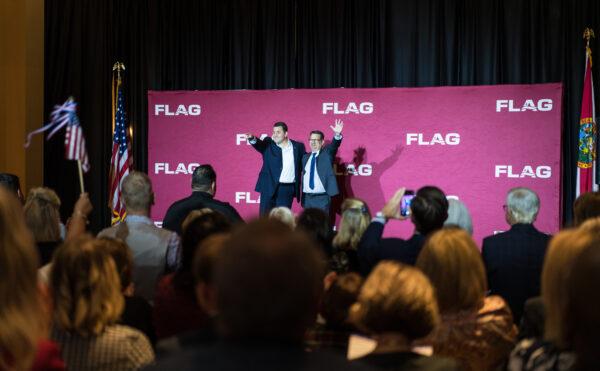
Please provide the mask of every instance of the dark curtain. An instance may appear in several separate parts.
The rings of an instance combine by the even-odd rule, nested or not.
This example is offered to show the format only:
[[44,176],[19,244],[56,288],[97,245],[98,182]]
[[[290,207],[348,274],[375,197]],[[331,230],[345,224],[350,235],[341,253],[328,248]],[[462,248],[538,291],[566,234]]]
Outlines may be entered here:
[[[128,122],[133,128],[133,155],[135,169],[147,171],[147,90],[266,89],[356,87],[396,87],[563,82],[563,219],[570,220],[575,184],[578,126],[584,65],[583,29],[590,26],[600,34],[600,2],[596,0],[269,0],[127,0],[46,0],[45,100],[46,116],[54,105],[73,95],[79,104],[79,115],[86,134],[92,170],[84,177],[94,205],[91,229],[96,231],[109,224],[108,193],[108,175],[111,146],[111,67],[116,60],[125,63],[124,86]],[[63,216],[68,216],[77,197],[78,189],[75,163],[64,161],[62,135],[48,142],[45,147],[45,183],[58,191],[63,201]],[[600,43],[594,38],[590,47],[600,54]]]

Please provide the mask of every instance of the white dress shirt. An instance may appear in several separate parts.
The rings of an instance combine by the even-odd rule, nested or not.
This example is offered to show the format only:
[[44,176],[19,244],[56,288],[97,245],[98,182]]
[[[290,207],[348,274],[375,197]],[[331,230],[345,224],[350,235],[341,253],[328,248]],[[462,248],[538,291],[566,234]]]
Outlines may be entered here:
[[[303,178],[303,193],[309,194],[310,193],[324,193],[326,192],[324,187],[318,174],[317,168],[315,163],[314,185],[314,189],[309,188],[310,174],[310,167],[312,159],[313,153],[311,153],[308,158],[308,160],[305,166],[305,172]],[[320,151],[316,152],[315,162],[317,161]]]
[[284,146],[279,146],[282,150],[282,162],[283,164],[281,174],[279,180],[280,183],[295,183],[295,173],[294,158],[293,147],[292,142],[288,140],[287,146],[283,147]]

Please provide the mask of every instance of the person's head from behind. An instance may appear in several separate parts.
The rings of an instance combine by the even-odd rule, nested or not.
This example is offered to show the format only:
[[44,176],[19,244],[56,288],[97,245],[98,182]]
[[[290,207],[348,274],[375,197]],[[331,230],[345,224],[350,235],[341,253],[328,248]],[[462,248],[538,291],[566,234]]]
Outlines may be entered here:
[[107,237],[98,238],[98,242],[104,245],[104,249],[110,254],[114,261],[120,279],[121,289],[122,292],[129,294],[133,293],[132,273],[133,269],[133,258],[131,250],[126,243],[119,239]]
[[567,309],[562,319],[565,324],[565,335],[566,341],[576,353],[577,359],[576,370],[600,370],[600,359],[598,334],[600,330],[600,296],[598,296],[597,284],[600,280],[600,244],[597,243],[585,250],[574,261],[572,272],[567,283],[567,291],[568,299]]
[[283,122],[276,122],[273,126],[272,136],[272,140],[277,144],[281,144],[282,143],[288,139],[288,129],[287,125]]
[[510,190],[507,195],[505,210],[505,219],[509,225],[520,224],[532,224],[536,219],[540,205],[540,201],[536,193],[530,189],[523,187],[518,187]]
[[215,269],[215,283],[217,291],[217,305],[219,313],[220,331],[224,339],[237,340],[261,340],[294,342],[301,343],[306,329],[314,323],[318,309],[318,303],[323,291],[324,264],[323,258],[313,243],[304,233],[292,231],[279,221],[266,219],[261,219],[250,223],[235,232],[227,241],[218,257]]
[[333,246],[343,248],[356,249],[364,232],[370,223],[371,217],[367,204],[362,200],[355,198],[347,198],[342,202],[341,209],[341,217],[338,232],[334,238],[333,242]]
[[213,167],[209,164],[205,164],[197,167],[194,171],[192,177],[192,191],[199,191],[208,193],[212,195],[216,195],[216,173]]
[[579,226],[587,220],[598,217],[600,217],[600,192],[588,192],[580,195],[575,201],[573,207],[573,213],[574,215],[573,224],[575,227]]
[[210,236],[203,240],[198,248],[194,257],[193,266],[193,273],[195,285],[195,289],[197,302],[201,309],[210,316],[217,315],[216,291],[214,285],[214,271],[217,259],[225,243],[229,237],[229,234],[219,233]]
[[34,247],[34,241],[25,223],[21,205],[16,196],[12,192],[0,187],[0,350],[0,369],[5,370],[11,369],[24,370],[30,368],[36,352],[38,341],[45,335],[46,323],[41,300],[39,295],[37,277],[37,271],[39,260]]
[[434,186],[426,186],[419,189],[411,202],[411,219],[415,227],[416,231],[423,235],[427,235],[430,233],[443,227],[443,225],[448,215],[448,202],[445,195],[442,190]]
[[14,194],[19,200],[19,201],[23,202],[23,195],[21,191],[20,185],[20,181],[18,176],[10,173],[0,173],[0,188],[3,188]]
[[444,221],[444,226],[454,226],[462,229],[467,231],[471,236],[473,233],[473,229],[472,220],[469,212],[465,204],[461,201],[453,198],[448,200],[448,216],[445,222]]
[[357,299],[364,280],[358,273],[346,273],[336,277],[329,287],[324,292],[322,300],[320,313],[325,320],[328,328],[338,330],[345,330],[353,328],[349,321],[348,314],[351,306],[355,303]]
[[68,241],[56,250],[50,275],[50,288],[54,305],[53,316],[53,323],[58,329],[84,336],[92,336],[101,334],[107,326],[114,323],[120,318],[124,305],[124,300],[121,290],[121,282],[113,258],[105,248],[105,243],[86,236],[82,236]]
[[569,296],[567,284],[569,278],[573,271],[574,262],[583,251],[598,244],[598,236],[591,231],[579,228],[575,230],[564,230],[555,235],[550,242],[544,262],[541,280],[541,293],[545,311],[544,338],[559,347],[563,348],[568,346],[565,337],[564,318]]
[[466,231],[458,228],[445,228],[432,234],[425,243],[418,257],[416,265],[429,279],[435,289],[438,305],[441,313],[457,312],[463,310],[477,310],[482,306],[487,287],[487,281],[485,269],[480,253],[474,241]]
[[59,241],[61,236],[60,233],[60,207],[61,203],[59,198],[55,192],[51,189],[43,187],[31,189],[29,193],[24,207],[25,219],[30,230],[33,234],[36,242],[42,242]]
[[229,232],[232,228],[231,222],[222,214],[216,211],[207,213],[193,219],[186,227],[183,232],[181,243],[182,247],[181,254],[181,266],[176,275],[175,283],[179,286],[191,287],[193,283],[192,268],[193,260],[197,250],[203,240],[212,235],[218,233],[224,233]]
[[329,253],[330,246],[332,239],[332,233],[329,215],[320,209],[314,208],[308,208],[303,210],[301,214],[298,217],[296,224],[297,229],[307,234],[322,251],[327,254]]
[[324,144],[324,141],[325,137],[323,132],[318,130],[312,130],[309,136],[309,144],[312,152],[315,153],[320,151]]
[[418,269],[395,262],[389,261],[383,261],[377,265],[368,277],[363,285],[357,301],[352,307],[350,314],[352,320],[359,329],[373,336],[389,333],[401,334],[409,341],[427,336],[439,324],[439,315],[433,287],[425,275]]
[[149,215],[151,205],[154,203],[154,195],[150,178],[144,173],[137,171],[132,171],[124,179],[121,186],[121,190],[125,206],[128,214],[134,214]]
[[282,222],[287,225],[291,230],[295,229],[296,223],[295,217],[292,211],[286,207],[282,206],[280,207],[276,207],[272,209],[269,213],[269,218],[278,220]]

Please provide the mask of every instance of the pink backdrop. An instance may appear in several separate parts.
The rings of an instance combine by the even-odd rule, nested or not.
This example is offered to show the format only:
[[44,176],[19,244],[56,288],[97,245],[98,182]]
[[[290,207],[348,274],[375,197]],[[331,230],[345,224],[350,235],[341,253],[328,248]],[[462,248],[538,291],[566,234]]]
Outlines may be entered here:
[[[475,240],[479,243],[483,237],[507,228],[502,207],[508,189],[518,186],[530,187],[540,195],[541,207],[536,226],[544,232],[555,233],[559,227],[561,164],[561,108],[562,84],[419,88],[274,90],[262,91],[149,91],[148,96],[149,106],[148,169],[156,195],[156,203],[152,211],[152,219],[160,223],[170,203],[190,194],[191,172],[196,164],[209,163],[217,170],[217,198],[231,203],[247,219],[257,216],[259,195],[254,189],[262,158],[243,138],[242,133],[270,134],[275,121],[286,121],[290,138],[304,142],[307,148],[309,132],[314,129],[323,130],[328,141],[333,136],[329,126],[337,119],[344,120],[343,142],[338,152],[338,183],[344,195],[352,195],[365,199],[373,212],[378,211],[400,185],[415,190],[424,185],[438,185],[447,195],[457,197],[467,205],[473,218]],[[412,223],[391,221],[386,228],[386,236],[410,237],[412,231]]]

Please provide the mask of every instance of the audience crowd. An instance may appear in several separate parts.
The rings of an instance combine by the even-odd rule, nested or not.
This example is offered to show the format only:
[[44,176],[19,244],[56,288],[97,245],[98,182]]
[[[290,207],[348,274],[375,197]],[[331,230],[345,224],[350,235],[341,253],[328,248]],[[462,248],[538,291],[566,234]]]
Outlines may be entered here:
[[[324,210],[307,208],[297,215],[286,207],[275,208],[265,217],[245,223],[231,204],[216,200],[216,173],[210,165],[201,165],[192,176],[192,195],[172,203],[161,229],[149,219],[154,196],[149,176],[133,170],[121,184],[127,215],[125,221],[92,235],[85,227],[93,208],[86,193],[80,195],[69,218],[61,221],[61,201],[54,189],[33,187],[24,197],[17,176],[0,173],[0,370],[512,370],[599,370],[600,301],[596,290],[600,277],[600,193],[582,194],[574,203],[573,225],[550,237],[534,226],[541,204],[534,190],[522,187],[509,190],[503,207],[508,230],[485,238],[481,247],[471,238],[478,221],[472,220],[466,205],[434,186],[424,186],[415,193],[408,217],[400,211],[405,189],[401,188],[383,205],[369,205],[359,198],[347,198],[341,203],[337,227]],[[414,233],[406,239],[383,237],[385,226],[395,220],[414,224]]]

